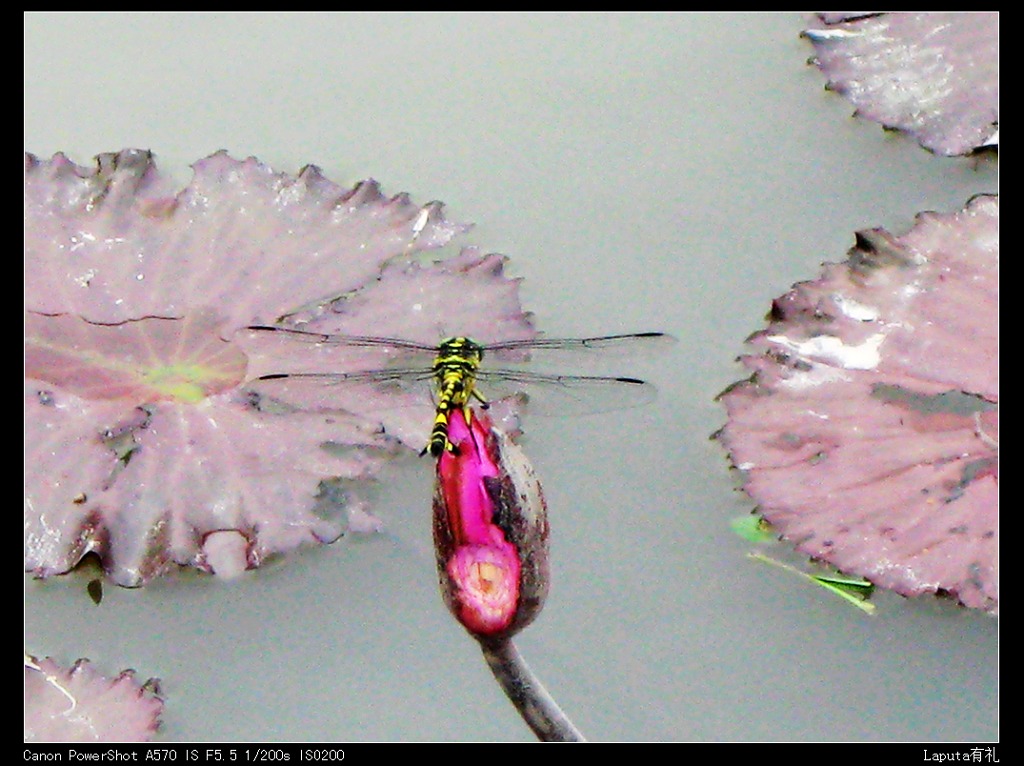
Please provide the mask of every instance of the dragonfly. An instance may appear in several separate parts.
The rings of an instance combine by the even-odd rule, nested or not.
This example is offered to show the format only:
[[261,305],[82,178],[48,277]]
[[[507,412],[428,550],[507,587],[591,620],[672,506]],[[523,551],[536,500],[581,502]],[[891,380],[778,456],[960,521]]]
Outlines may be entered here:
[[332,347],[373,348],[388,352],[411,365],[349,372],[297,372],[264,374],[254,380],[262,382],[311,381],[325,386],[378,385],[384,388],[414,384],[430,393],[435,412],[433,425],[426,445],[420,453],[436,458],[456,448],[447,437],[451,412],[461,408],[468,421],[471,416],[470,405],[474,400],[486,409],[492,399],[518,394],[539,395],[558,394],[560,409],[596,412],[632,406],[650,401],[656,393],[652,384],[634,377],[552,374],[512,368],[492,368],[482,363],[486,355],[523,361],[538,352],[602,352],[608,350],[650,353],[675,339],[663,332],[647,332],[579,338],[540,338],[481,343],[464,336],[449,337],[434,345],[398,338],[331,334],[278,326],[253,325],[246,328],[253,331],[281,334],[298,340]]

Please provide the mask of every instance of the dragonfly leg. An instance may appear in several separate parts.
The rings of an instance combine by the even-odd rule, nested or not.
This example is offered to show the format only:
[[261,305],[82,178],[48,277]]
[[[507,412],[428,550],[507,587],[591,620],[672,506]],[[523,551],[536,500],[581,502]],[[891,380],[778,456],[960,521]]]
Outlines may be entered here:
[[[480,403],[481,409],[488,410],[490,405],[489,401],[480,393],[478,389],[474,386],[470,395]],[[467,424],[468,422],[468,402],[465,410],[467,414]]]

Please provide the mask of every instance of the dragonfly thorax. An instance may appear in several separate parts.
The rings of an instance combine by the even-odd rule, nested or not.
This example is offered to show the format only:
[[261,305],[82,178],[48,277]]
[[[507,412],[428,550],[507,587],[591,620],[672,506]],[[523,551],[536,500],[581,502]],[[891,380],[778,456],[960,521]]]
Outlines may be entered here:
[[483,347],[470,339],[462,337],[448,338],[440,344],[434,361],[433,368],[438,388],[438,404],[446,409],[452,407],[464,407],[473,392],[475,376],[483,357]]

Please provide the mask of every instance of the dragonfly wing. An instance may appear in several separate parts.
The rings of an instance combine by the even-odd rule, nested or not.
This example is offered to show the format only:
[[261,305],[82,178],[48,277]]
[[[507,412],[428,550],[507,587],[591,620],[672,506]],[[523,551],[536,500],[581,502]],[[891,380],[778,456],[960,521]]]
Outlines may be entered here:
[[[675,338],[654,332],[577,338],[540,338],[483,344],[485,361],[476,376],[478,393],[488,401],[523,395],[530,397],[529,411],[541,414],[567,414],[603,412],[646,404],[657,396],[653,385],[635,378],[598,375],[553,375],[514,369],[492,369],[487,366],[491,358],[519,364],[533,357],[564,365],[566,369],[589,371],[593,363],[611,356],[629,354],[657,357]],[[400,407],[433,407],[434,375],[426,359],[439,353],[436,345],[385,337],[334,335],[281,327],[255,326],[248,328],[254,335],[287,343],[296,342],[313,345],[316,366],[329,368],[346,357],[335,358],[335,351],[364,349],[370,352],[383,352],[381,363],[421,360],[423,367],[390,368],[348,373],[296,373],[264,376],[251,382],[252,391],[293,409],[314,410],[344,410],[355,414],[381,412]]]
[[391,349],[397,351],[436,354],[437,346],[398,338],[332,334],[328,333],[319,333],[305,330],[263,325],[253,325],[246,328],[250,331],[266,335],[273,333],[277,338],[294,340],[299,342],[339,347]]
[[500,360],[520,362],[533,357],[535,352],[538,359],[542,357],[547,362],[561,362],[568,369],[573,369],[575,365],[588,364],[590,360],[614,358],[633,355],[654,357],[663,353],[677,341],[673,336],[658,332],[638,333],[601,336],[585,338],[550,338],[540,337],[528,340],[519,340],[484,344],[487,353]]
[[530,414],[557,415],[590,414],[634,407],[649,403],[657,397],[656,387],[645,381],[629,377],[561,375],[551,375],[508,369],[492,369],[478,373],[477,386],[479,394],[490,401],[517,395],[526,395],[529,400],[527,409]]
[[263,376],[250,382],[247,387],[261,397],[267,397],[286,408],[304,411],[324,411],[341,410],[356,414],[365,412],[371,413],[406,407],[432,408],[432,371],[421,368],[403,369],[396,368],[346,373],[298,373]]

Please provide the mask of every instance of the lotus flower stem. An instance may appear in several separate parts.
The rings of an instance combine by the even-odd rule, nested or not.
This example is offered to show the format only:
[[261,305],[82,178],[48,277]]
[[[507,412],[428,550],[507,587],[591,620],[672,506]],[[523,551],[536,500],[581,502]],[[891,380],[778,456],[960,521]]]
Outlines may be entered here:
[[480,641],[483,655],[496,679],[527,724],[542,742],[586,742],[585,738],[565,714],[533,673],[512,641],[506,638],[494,641]]

